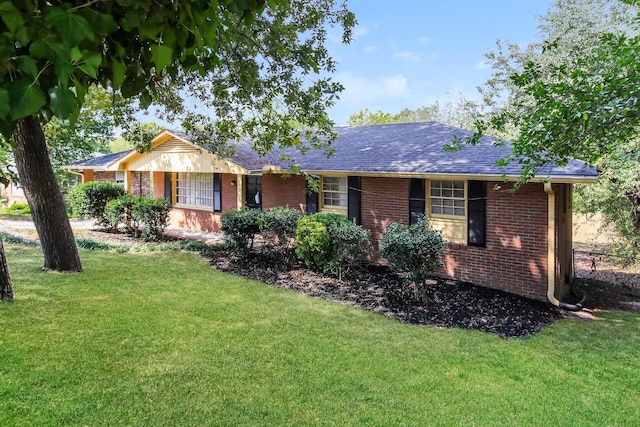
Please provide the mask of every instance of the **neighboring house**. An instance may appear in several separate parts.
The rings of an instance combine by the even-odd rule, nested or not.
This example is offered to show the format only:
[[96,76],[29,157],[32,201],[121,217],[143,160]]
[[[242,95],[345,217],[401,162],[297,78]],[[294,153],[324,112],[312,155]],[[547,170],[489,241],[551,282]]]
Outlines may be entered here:
[[168,198],[174,205],[170,221],[175,226],[219,232],[219,213],[247,206],[266,209],[277,206],[288,206],[308,212],[338,212],[353,219],[370,231],[374,244],[390,222],[411,223],[425,213],[437,228],[441,229],[448,242],[445,264],[439,273],[453,278],[555,303],[567,293],[572,276],[572,184],[597,181],[597,172],[574,160],[564,168],[550,167],[515,192],[503,179],[503,175],[515,183],[521,171],[517,165],[499,168],[494,164],[508,153],[508,146],[493,145],[493,139],[486,137],[476,146],[466,147],[457,152],[444,151],[443,147],[458,137],[470,136],[469,131],[431,122],[336,128],[337,137],[332,146],[336,154],[329,159],[322,151],[310,150],[305,156],[288,152],[305,172],[319,177],[319,193],[310,193],[302,176],[283,177],[287,167],[279,162],[280,152],[259,158],[245,143],[237,144],[237,153],[228,159],[219,159],[206,150],[191,143],[184,133],[166,130],[156,135],[151,152],[125,152],[73,164],[68,167],[82,171],[85,180],[122,178],[128,193]]
[[22,203],[26,204],[27,200],[22,187],[17,182],[10,181],[7,185],[0,184],[0,202],[9,205],[16,203]]

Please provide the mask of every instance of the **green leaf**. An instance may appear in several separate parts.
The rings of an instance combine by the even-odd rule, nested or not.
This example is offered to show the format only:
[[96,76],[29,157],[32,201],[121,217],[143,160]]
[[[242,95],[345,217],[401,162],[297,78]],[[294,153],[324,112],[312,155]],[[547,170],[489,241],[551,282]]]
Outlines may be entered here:
[[86,74],[93,78],[97,78],[97,71],[102,61],[102,57],[99,53],[83,50],[83,56],[84,60],[78,67]]
[[49,89],[50,103],[50,108],[55,116],[63,120],[69,117],[78,107],[75,94],[71,90],[58,86]]
[[38,76],[38,70],[36,61],[32,58],[28,56],[24,55],[17,58],[17,68],[24,73],[28,75],[34,79]]
[[55,34],[48,34],[40,39],[33,41],[29,50],[32,56],[38,58],[42,58],[50,60],[55,63],[64,60],[68,60],[69,56],[69,51],[62,41]]
[[0,119],[2,119],[6,118],[10,111],[10,97],[9,92],[5,89],[0,88]]
[[140,104],[141,108],[145,109],[151,104],[153,99],[152,98],[150,94],[146,91],[144,91],[140,96]]
[[169,47],[161,45],[152,45],[151,48],[152,55],[151,56],[151,61],[155,64],[156,72],[160,73],[162,70],[172,63],[173,55],[173,49]]
[[82,53],[78,47],[76,46],[71,49],[70,50],[70,54],[71,60],[75,62],[79,62],[83,58]]
[[68,62],[60,62],[55,65],[55,73],[58,79],[59,84],[64,87],[68,87],[68,83],[69,77],[74,71],[74,67]]
[[68,47],[77,46],[82,40],[95,40],[94,31],[85,18],[67,10],[54,7],[45,8],[48,12],[45,18],[45,22],[48,28],[55,28],[63,41]]
[[14,34],[18,28],[24,24],[24,20],[20,11],[10,2],[2,2],[0,5],[0,13],[2,20],[8,28],[11,33]]
[[11,83],[8,88],[10,97],[10,116],[12,120],[17,120],[21,118],[29,116],[37,112],[46,103],[46,99],[44,93],[38,86],[31,82],[22,80],[18,80]]
[[112,82],[113,88],[116,89],[120,87],[124,81],[126,76],[126,66],[122,62],[115,58],[112,58],[112,72],[113,70]]

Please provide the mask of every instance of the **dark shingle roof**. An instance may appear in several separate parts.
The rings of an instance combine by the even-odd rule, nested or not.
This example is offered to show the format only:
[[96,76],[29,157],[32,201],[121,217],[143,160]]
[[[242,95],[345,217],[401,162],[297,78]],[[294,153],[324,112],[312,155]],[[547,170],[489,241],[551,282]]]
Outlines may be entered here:
[[[311,149],[305,155],[293,150],[275,150],[263,157],[258,156],[247,141],[236,143],[236,152],[229,160],[251,171],[261,170],[266,166],[277,166],[285,168],[289,165],[280,161],[281,154],[288,154],[304,171],[360,173],[383,173],[486,176],[517,176],[521,173],[519,164],[511,164],[505,167],[497,167],[495,162],[507,156],[510,149],[509,144],[495,145],[495,138],[483,137],[478,145],[465,147],[455,152],[442,150],[444,146],[453,143],[454,137],[463,138],[470,137],[473,133],[458,128],[433,122],[344,127],[335,127],[337,137],[331,145],[336,154],[328,159],[324,150]],[[576,160],[572,160],[566,167],[549,166],[538,172],[538,177],[580,178],[597,179],[597,171]],[[131,150],[73,163],[71,167],[85,167],[90,168],[103,167],[128,154]],[[168,130],[172,134],[187,141],[191,140],[184,132]]]
[[[261,157],[252,149],[251,144],[247,141],[235,143],[236,153],[230,157],[230,161],[248,170],[260,170],[265,166],[278,165],[279,160],[279,156],[278,152],[270,153],[265,156]],[[178,137],[191,142],[191,138],[187,134],[182,131],[174,130],[168,130],[168,132]]]
[[113,153],[107,154],[100,156],[71,163],[68,167],[75,168],[96,168],[105,167],[134,150],[126,150],[117,153]]
[[[509,144],[502,146],[494,145],[495,139],[488,137],[483,137],[477,146],[466,146],[455,152],[442,150],[444,146],[452,143],[455,137],[461,138],[470,137],[473,133],[458,128],[433,122],[417,123],[347,127],[338,127],[334,129],[338,135],[332,146],[336,154],[329,159],[319,150],[311,150],[305,155],[296,154],[292,156],[303,170],[322,171],[335,171],[371,173],[442,174],[493,176],[507,175],[515,176],[520,174],[520,165],[514,164],[504,167],[497,167],[495,163],[510,152]],[[597,177],[596,169],[585,167],[583,162],[573,160],[565,168],[550,167],[540,171],[539,175],[565,177]]]

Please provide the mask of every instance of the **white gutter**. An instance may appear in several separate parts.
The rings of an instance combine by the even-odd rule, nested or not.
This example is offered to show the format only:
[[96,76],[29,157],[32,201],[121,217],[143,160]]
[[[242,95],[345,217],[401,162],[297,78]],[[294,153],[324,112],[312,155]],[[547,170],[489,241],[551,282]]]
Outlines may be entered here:
[[547,237],[548,243],[547,266],[548,274],[547,297],[552,304],[556,306],[560,306],[560,301],[555,296],[555,224],[556,220],[555,216],[555,194],[552,188],[551,181],[544,182],[544,190],[548,196],[548,214]]

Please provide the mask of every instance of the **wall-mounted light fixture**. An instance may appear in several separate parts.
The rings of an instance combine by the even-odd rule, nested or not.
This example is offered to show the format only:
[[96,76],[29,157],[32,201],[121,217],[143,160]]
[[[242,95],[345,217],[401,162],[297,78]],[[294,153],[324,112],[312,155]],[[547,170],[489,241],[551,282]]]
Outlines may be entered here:
[[232,187],[235,187],[237,183],[236,180],[232,180],[230,183]]

